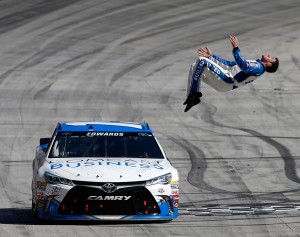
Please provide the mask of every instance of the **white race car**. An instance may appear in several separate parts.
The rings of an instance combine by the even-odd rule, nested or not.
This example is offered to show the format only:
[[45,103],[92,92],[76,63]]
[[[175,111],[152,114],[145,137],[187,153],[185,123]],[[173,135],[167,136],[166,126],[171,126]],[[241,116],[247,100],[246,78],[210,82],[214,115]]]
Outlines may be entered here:
[[170,163],[148,124],[143,124],[127,122],[74,122],[70,123],[58,123],[51,138],[40,138],[40,145],[36,150],[36,156],[33,163],[32,198],[32,210],[38,219],[93,220],[172,220],[178,216],[179,187],[178,171]]

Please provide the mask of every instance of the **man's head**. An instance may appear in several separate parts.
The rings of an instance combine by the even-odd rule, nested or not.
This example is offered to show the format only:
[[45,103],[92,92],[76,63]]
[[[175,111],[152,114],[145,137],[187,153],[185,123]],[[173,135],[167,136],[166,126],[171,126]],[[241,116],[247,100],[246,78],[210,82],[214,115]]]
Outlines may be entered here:
[[267,72],[272,73],[276,72],[278,68],[279,64],[279,62],[278,58],[272,57],[269,55],[262,55],[261,61],[262,61],[265,66]]

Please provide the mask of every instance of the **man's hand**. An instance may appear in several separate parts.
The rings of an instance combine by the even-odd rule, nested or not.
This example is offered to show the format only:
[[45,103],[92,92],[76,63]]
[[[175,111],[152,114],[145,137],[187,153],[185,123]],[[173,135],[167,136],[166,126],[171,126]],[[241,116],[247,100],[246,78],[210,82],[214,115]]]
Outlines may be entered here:
[[230,35],[229,38],[233,48],[238,48],[238,40],[236,36],[232,35]]
[[199,48],[198,50],[198,54],[200,57],[204,57],[209,58],[211,55],[211,50],[209,48],[205,47],[206,48]]

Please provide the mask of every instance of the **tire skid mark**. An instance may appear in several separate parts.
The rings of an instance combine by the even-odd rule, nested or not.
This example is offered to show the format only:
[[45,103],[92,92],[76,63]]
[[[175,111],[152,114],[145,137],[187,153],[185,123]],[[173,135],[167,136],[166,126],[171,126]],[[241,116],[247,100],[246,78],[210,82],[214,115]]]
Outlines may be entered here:
[[[232,126],[225,125],[214,120],[213,117],[216,112],[217,112],[217,108],[216,107],[212,105],[207,103],[203,103],[206,109],[206,111],[201,117],[202,120],[215,126],[234,129],[242,131],[245,129],[241,128],[237,128]],[[264,195],[257,195],[253,193],[248,189],[246,184],[241,180],[239,176],[238,176],[239,181],[240,187],[243,190],[248,190],[241,195],[246,198],[250,198],[250,202],[256,202],[258,198],[260,198]],[[277,201],[279,197],[283,199],[281,200],[289,201],[289,199],[283,194],[279,192],[280,196],[281,197],[277,196],[276,199]],[[260,139],[261,139],[262,136],[264,140],[273,139],[266,137],[261,134],[255,133],[256,137]],[[250,134],[253,135],[252,133],[254,131],[250,130],[244,131],[245,132],[251,132]],[[195,118],[198,119],[197,114],[195,114]]]
[[[150,18],[147,25],[154,26],[156,27],[149,27],[145,33],[147,34],[128,39],[121,44],[126,44],[156,35],[177,29],[183,27],[196,23],[200,28],[203,23],[203,25],[207,24],[207,20],[209,20],[212,14],[221,11],[225,11],[232,10],[235,6],[235,8],[239,9],[241,4],[246,9],[245,3],[232,3],[230,4],[221,2],[217,5],[210,6],[206,6],[206,11],[201,11],[199,3],[192,1],[189,2],[185,1],[184,5],[171,5],[172,8],[162,9],[164,14],[154,19]],[[188,37],[185,35],[181,35],[182,39],[186,39]],[[246,21],[248,21],[251,16],[250,13]],[[168,15],[168,18],[165,17],[167,11]],[[225,39],[223,35],[221,39]],[[256,19],[259,16],[255,16]],[[180,12],[180,15],[177,13]],[[210,26],[213,27],[213,25]],[[199,35],[199,33],[196,34]]]
[[[88,39],[95,36],[98,32],[93,32],[89,34],[84,37],[79,38],[76,40],[62,42],[60,39],[59,44],[53,40],[64,34],[65,34],[72,30],[77,28],[86,24],[90,24],[90,21],[95,21],[99,18],[105,17],[102,15],[96,14],[90,17],[86,21],[82,22],[82,19],[78,20],[78,24],[70,28],[70,23],[59,28],[67,28],[67,30],[59,33],[50,38],[45,36],[47,39],[45,43],[40,47],[41,49],[39,52],[35,53],[25,60],[6,72],[0,75],[0,84],[11,74],[15,72],[15,71],[27,69],[31,67],[36,66],[44,62],[47,57],[54,55],[58,52],[70,47],[80,42]],[[114,8],[119,11],[120,8],[121,8],[121,11],[125,11],[125,8],[118,7]],[[132,6],[132,4],[127,4],[127,7],[135,8],[138,6]],[[47,34],[53,30],[51,30],[41,35]],[[108,15],[113,14],[112,12],[109,12]],[[50,48],[52,50],[46,50]],[[71,24],[74,25],[74,22]]]
[[204,154],[200,149],[192,144],[188,141],[186,140],[180,141],[180,139],[174,139],[170,137],[168,138],[171,140],[176,144],[184,149],[189,155],[191,162],[191,166],[192,164],[191,170],[189,171],[187,179],[190,184],[201,189],[210,191],[215,192],[225,192],[224,190],[218,189],[211,186],[207,184],[204,180],[204,174],[207,168],[207,165]]
[[[55,72],[50,76],[49,75],[41,76],[41,77],[46,79],[43,80],[49,81],[50,79],[50,82],[41,89],[33,96],[33,100],[35,100],[42,94],[48,91],[55,82],[58,78],[59,79],[64,72],[68,72],[70,70],[75,69],[89,61],[88,58],[93,56],[99,53],[103,50],[102,46],[101,48],[82,54],[65,61],[54,67],[53,67],[46,72],[49,73],[53,71]],[[54,82],[53,79],[57,79]]]
[[[47,35],[53,33],[57,31],[61,31],[63,29],[68,29],[67,31],[69,32],[74,26],[82,23],[88,21],[96,16],[96,14],[90,15],[86,17],[83,15],[84,18],[80,18],[79,20],[70,20],[70,23],[65,23],[61,25],[57,26],[57,23],[62,20],[68,19],[69,17],[73,17],[83,13],[88,10],[93,8],[99,5],[99,3],[94,4],[96,5],[91,5],[77,10],[73,10],[73,11],[69,13],[65,13],[64,15],[48,21],[48,25],[53,24],[54,24],[54,28],[46,31],[45,33],[40,34],[40,36],[45,36],[43,37],[48,38]],[[43,25],[36,27],[32,29],[31,30],[28,34],[32,34],[32,32],[42,30],[46,27]],[[103,12],[99,12],[98,17],[100,13],[101,16],[105,13],[105,9]],[[67,32],[63,32],[66,33],[67,33]]]
[[[233,194],[237,198],[241,200],[244,205],[253,205],[257,203],[256,196],[252,194],[245,184],[239,176],[234,175],[235,180],[239,180],[239,188],[242,189],[243,193],[239,192],[233,192],[213,187],[204,181],[204,174],[207,168],[207,164],[206,162],[204,153],[197,147],[192,144],[186,140],[173,139],[169,137],[172,141],[187,151],[189,155],[191,160],[192,166],[191,170],[189,171],[187,179],[190,184],[203,190],[208,190],[209,192],[229,194]],[[211,215],[215,210],[212,208],[203,211],[203,206],[200,207],[200,214],[197,207],[198,203],[199,202],[201,203],[201,200],[199,201],[192,201],[189,204],[191,211],[188,207],[185,212],[189,215],[195,211],[199,215],[207,215],[207,214]],[[261,231],[266,232],[268,231],[266,227],[263,226]],[[224,202],[223,196],[220,202]],[[236,214],[239,210],[235,210]],[[251,218],[247,221],[251,222]],[[232,199],[232,197],[231,197],[227,199]],[[216,206],[215,204],[211,206]],[[178,214],[181,215],[182,212]],[[232,214],[233,212],[229,213]]]
[[[289,190],[285,190],[273,192],[253,192],[250,194],[254,196],[259,200],[267,200],[267,203],[262,203],[256,200],[254,200],[251,202],[246,202],[243,204],[235,204],[238,205],[267,205],[265,204],[274,205],[290,205],[290,200],[284,195],[292,195],[290,194],[296,195],[300,193],[300,189],[293,189]],[[222,205],[233,205],[229,202],[233,199],[232,195],[227,197],[217,198],[214,199],[210,198],[208,202],[211,203],[206,205],[216,205],[220,203],[221,201]],[[192,201],[180,202],[180,206],[185,208],[193,206],[193,207],[198,206],[202,203],[202,199],[198,201]],[[191,196],[195,195],[199,195],[199,192],[192,192],[194,193],[188,192],[190,193],[185,193],[185,195]],[[249,194],[245,193],[237,193],[241,196],[238,197],[248,197]],[[227,191],[223,191],[225,192],[218,192],[218,194],[232,194]],[[210,193],[206,192],[208,193],[202,191],[201,193],[208,194]]]
[[298,69],[299,71],[300,69],[300,63],[298,58],[293,55],[291,55],[291,59],[294,64]]
[[203,113],[205,114],[201,117],[203,121],[210,123],[216,126],[228,128],[237,130],[245,132],[265,142],[273,147],[278,151],[284,162],[285,176],[290,180],[297,183],[300,183],[300,179],[297,174],[295,161],[293,157],[288,148],[273,139],[258,132],[254,130],[241,128],[236,127],[222,124],[223,123],[216,122],[213,118],[213,114],[207,113]]
[[44,1],[43,3],[39,3],[31,5],[29,5],[27,9],[21,9],[21,10],[2,17],[0,18],[1,24],[0,30],[0,34],[2,34],[28,23],[31,21],[35,20],[42,15],[48,14],[62,8],[67,7],[80,1],[82,0],[67,0],[61,1],[57,0],[53,0],[51,1]]
[[[5,166],[4,168],[4,172],[1,172],[0,180],[2,185],[2,189],[4,194],[12,207],[14,207],[14,203],[13,200],[10,195],[8,189],[7,191],[7,187],[10,188],[11,188],[10,184],[8,183],[8,179],[10,175],[11,167],[12,166]],[[18,134],[16,134],[13,139],[11,144],[9,157],[8,156],[8,161],[13,161],[13,157],[12,156],[14,149],[16,143],[17,137]]]
[[297,125],[299,120],[297,116],[293,116],[293,115],[289,110],[288,108],[284,107],[279,104],[282,100],[283,98],[282,93],[281,91],[277,91],[274,93],[275,95],[281,97],[278,99],[273,101],[272,96],[271,98],[264,95],[260,95],[255,89],[253,85],[251,85],[251,95],[255,96],[254,97],[259,99],[260,103],[268,109],[267,112],[273,116],[271,117],[276,117],[276,119],[280,120],[285,123],[285,119],[288,118],[293,118],[294,121],[296,121],[295,125],[296,123]]
[[26,63],[30,62],[30,60],[34,59],[36,57],[37,53],[34,54],[30,56],[30,57],[26,59],[22,62],[16,65],[12,68],[8,70],[0,75],[0,86],[4,81],[4,80],[10,76],[12,74],[19,71],[19,69],[27,68]]
[[[114,76],[111,81],[111,85],[115,83],[114,82],[120,78],[120,75],[118,74]],[[139,66],[129,66],[130,67],[124,70],[127,71],[125,70],[129,71]],[[75,27],[78,27],[78,25],[75,25]],[[39,61],[42,59],[36,59]],[[54,40],[52,39],[50,38],[50,40]],[[94,20],[96,19],[91,19]],[[82,22],[81,25],[83,24]],[[68,31],[70,30],[69,28]],[[110,14],[112,14],[111,12]],[[103,17],[102,15],[101,17]],[[55,37],[57,37],[56,35]],[[125,41],[126,43],[126,40]]]
[[207,163],[203,152],[197,147],[188,141],[184,139],[175,139],[170,137],[169,139],[170,139],[176,144],[184,149],[189,155],[191,162],[192,166],[191,169],[188,174],[188,182],[192,185],[201,189],[217,193],[236,194],[240,196],[241,197],[253,197],[250,190],[247,187],[238,176],[234,175],[234,179],[239,181],[239,188],[243,191],[239,192],[234,192],[213,187],[205,182],[204,179],[204,174],[207,168]]
[[[139,3],[128,3],[115,7],[109,8],[104,10],[88,16],[83,19],[81,18],[78,20],[74,20],[54,28],[40,35],[48,39],[46,41],[41,47],[43,48],[44,47],[50,43],[54,41],[63,35],[69,35],[72,30],[77,31],[80,27],[84,29],[85,29],[90,26],[94,23],[95,24],[102,19],[106,17],[109,17],[118,14],[123,13],[132,9],[135,9],[148,3],[150,0],[146,1],[143,1],[143,3],[137,2]],[[113,29],[108,32],[105,32],[105,34],[113,34],[114,30]],[[47,35],[55,33],[52,37],[48,38],[47,36]],[[67,18],[68,17],[62,17],[58,20]],[[86,39],[90,37],[85,36],[85,38],[80,38],[82,39]],[[102,32],[101,29],[98,28],[97,31]],[[115,29],[120,31],[120,28]],[[58,31],[58,33],[54,32]],[[55,23],[57,20],[54,21]],[[101,25],[98,26],[101,27]],[[124,26],[127,27],[129,26]]]
[[286,177],[292,181],[298,183],[300,183],[300,179],[297,174],[296,168],[296,164],[292,154],[291,153],[288,148],[273,139],[253,130],[241,128],[234,128],[243,131],[252,135],[257,138],[258,138],[270,145],[274,147],[280,154],[284,162],[284,166],[285,172]]
[[[217,12],[222,11],[232,10],[232,8],[240,9],[241,4],[246,9],[245,3],[232,3],[230,4],[226,3],[215,6],[208,7],[205,12],[199,10],[199,3],[192,2],[190,3],[185,3],[185,5],[170,10],[169,8],[167,9],[169,17],[167,19],[164,17],[158,18],[152,21],[149,20],[148,25],[156,27],[148,27],[144,35],[142,34],[133,38],[124,41],[122,44],[126,44],[130,43],[157,35],[181,28],[187,27],[185,26],[189,25],[196,24],[201,28],[201,24],[205,25],[210,18],[211,15]],[[254,17],[256,21],[260,17],[266,19],[266,15],[260,16],[259,14],[256,16],[252,16],[252,14],[249,14],[247,20],[245,17],[245,22],[250,20],[248,18]],[[245,28],[242,32],[246,33],[254,27],[248,24],[244,24],[244,28]],[[177,12],[180,8],[182,16],[178,16]],[[188,37],[185,35],[181,35],[182,41]],[[220,39],[224,39],[223,33]],[[211,29],[215,25],[211,24]],[[253,4],[249,4],[250,8]],[[241,24],[240,20],[237,24]],[[175,14],[171,15],[172,11]],[[165,11],[163,15],[165,17]],[[235,21],[232,18],[231,21]],[[247,26],[250,29],[246,29]],[[216,35],[214,35],[215,40]],[[191,12],[191,8],[193,9]],[[192,6],[195,5],[195,7]],[[196,34],[199,35],[199,33]]]
[[113,98],[117,101],[119,100],[123,102],[121,103],[115,103],[117,104],[121,105],[120,106],[117,117],[116,116],[117,120],[124,120],[125,115],[126,115],[128,120],[133,121],[140,121],[143,109],[141,108],[133,108],[132,104],[132,100],[131,97],[123,93],[123,89],[116,89],[111,92],[112,95],[108,95],[108,97]]
[[[15,71],[29,68],[35,66],[44,62],[46,58],[57,53],[58,52],[74,45],[80,41],[86,40],[94,36],[98,32],[93,32],[80,38],[76,40],[72,40],[71,42],[67,41],[60,41],[59,43],[52,41],[59,36],[67,33],[73,29],[75,29],[81,26],[88,25],[92,22],[100,19],[106,16],[116,14],[116,12],[122,12],[127,11],[130,9],[135,9],[148,3],[143,2],[143,3],[133,5],[131,4],[125,4],[125,7],[115,7],[114,11],[108,13],[103,15],[96,14],[92,18],[82,22],[82,20],[78,21],[79,23],[74,25],[73,27],[67,27],[67,30],[60,32],[47,40],[40,48],[42,49],[12,69],[1,75],[0,76],[0,85],[4,79],[8,77],[9,75]],[[51,49],[48,52],[47,48]]]
[[281,204],[277,205],[271,204],[262,204],[258,204],[244,205],[209,205],[198,207],[189,207],[184,209],[182,208],[179,209],[179,215],[189,215],[200,216],[223,215],[259,215],[278,214],[276,215],[282,214],[286,215],[290,213],[298,214],[300,211],[300,204],[293,205],[289,204]]
[[[109,52],[113,50],[118,46],[124,44],[126,44],[126,42],[131,42],[136,38],[135,35],[139,35],[150,30],[150,29],[154,29],[158,26],[154,24],[147,24],[147,22],[151,21],[151,18],[149,19],[146,18],[146,20],[138,23],[135,22],[127,27],[131,28],[135,28],[136,25],[145,24],[148,26],[146,27],[140,27],[135,31],[115,41],[114,41],[106,47],[105,52]],[[168,54],[164,51],[151,56],[151,58],[149,61],[149,57],[144,60],[148,62],[146,63],[150,63],[153,61],[157,61],[157,58],[160,58]],[[126,67],[123,71],[129,72],[137,68],[144,63],[139,62],[134,65],[130,65]],[[110,86],[111,86],[120,78],[121,78],[123,73],[118,73],[120,74],[115,74],[111,79]],[[128,59],[124,61],[130,61],[130,59]],[[166,46],[161,46],[162,49]],[[156,21],[154,22],[157,22],[157,18]],[[136,56],[133,57],[136,58]]]
[[[232,127],[233,129],[237,129],[245,132],[253,136],[262,140],[268,144],[274,147],[279,153],[284,162],[284,166],[285,172],[286,177],[292,181],[298,183],[300,183],[300,179],[298,175],[297,176],[296,165],[294,158],[289,149],[282,144],[276,141],[272,137],[266,136],[256,131],[248,129],[240,128],[236,128]],[[270,112],[274,111],[273,115],[278,119],[282,121],[283,122],[285,122],[285,117],[289,117],[289,118],[293,117],[296,121],[299,119],[291,115],[288,109],[284,108],[283,107],[284,111],[277,110],[277,106],[273,106],[264,102],[270,98],[265,99],[260,96],[255,96],[259,98],[260,98],[260,102],[265,106],[270,108]],[[281,113],[284,116],[280,116]]]

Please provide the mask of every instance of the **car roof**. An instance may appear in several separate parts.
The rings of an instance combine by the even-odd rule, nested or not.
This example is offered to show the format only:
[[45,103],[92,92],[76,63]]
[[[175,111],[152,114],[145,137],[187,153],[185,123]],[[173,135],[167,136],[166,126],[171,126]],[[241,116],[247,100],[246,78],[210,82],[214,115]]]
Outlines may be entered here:
[[92,121],[90,122],[73,122],[59,123],[58,126],[58,131],[69,131],[69,132],[73,131],[80,132],[80,131],[85,132],[91,131],[112,132],[153,132],[147,123],[143,123],[127,122],[118,121],[98,122]]

